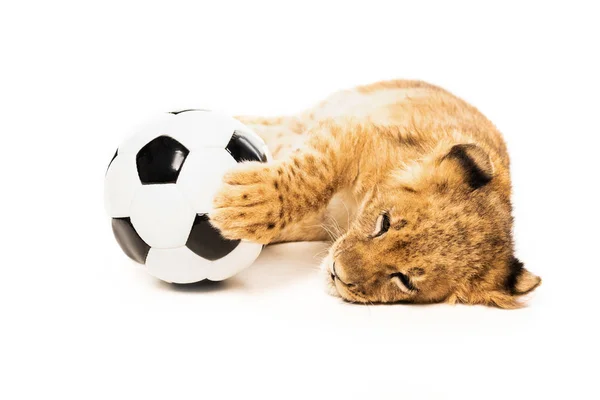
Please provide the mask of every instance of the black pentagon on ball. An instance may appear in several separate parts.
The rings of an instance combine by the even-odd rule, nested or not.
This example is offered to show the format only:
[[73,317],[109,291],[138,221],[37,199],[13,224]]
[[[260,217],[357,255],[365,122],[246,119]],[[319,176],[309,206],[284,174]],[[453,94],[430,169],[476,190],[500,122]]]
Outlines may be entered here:
[[229,240],[223,237],[217,229],[210,224],[209,217],[205,214],[198,214],[195,219],[186,246],[197,255],[208,260],[214,261],[224,257],[233,251],[239,244],[240,240]]
[[141,264],[145,263],[150,247],[138,234],[132,224],[130,218],[112,218],[112,229],[115,237],[120,247],[127,256],[133,260]]
[[236,131],[233,133],[232,137],[226,147],[226,150],[232,155],[236,162],[247,161],[256,161],[267,162],[267,156],[251,136],[241,131]]
[[175,183],[178,177],[189,151],[186,147],[172,137],[163,135],[155,138],[143,147],[138,153],[136,157],[137,170],[141,183],[145,185],[152,184],[160,184]]

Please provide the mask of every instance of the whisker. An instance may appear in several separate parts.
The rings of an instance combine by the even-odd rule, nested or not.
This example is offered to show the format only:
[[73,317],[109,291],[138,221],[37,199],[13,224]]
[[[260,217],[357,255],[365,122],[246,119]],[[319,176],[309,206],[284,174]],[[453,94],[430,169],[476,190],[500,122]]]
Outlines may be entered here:
[[337,228],[339,233],[340,233],[340,236],[343,231],[343,229],[339,223],[339,221],[332,216],[331,218],[332,218],[334,224]]
[[315,254],[315,255],[324,256],[328,253],[329,253],[330,248],[324,248],[324,249],[316,253]]
[[326,225],[324,224],[319,225],[328,233],[332,241],[333,242],[334,242],[338,239],[339,235],[336,235],[336,233],[332,231],[332,229]]
[[330,238],[331,241],[334,242],[338,239],[337,238],[335,234],[324,224],[316,224],[314,225],[308,225],[305,227],[309,228],[313,228],[317,227],[322,229],[327,233]]
[[318,227],[322,229],[329,235],[330,239],[332,238],[332,234],[330,230],[323,224],[319,224],[315,225],[308,226],[310,227]]
[[320,250],[319,252],[315,253],[314,257],[315,256],[319,256],[325,254],[329,252],[329,248],[325,248],[327,249]]
[[334,233],[326,226],[323,223],[321,226],[328,234],[331,240],[334,241],[336,240]]
[[336,240],[340,235],[339,226],[336,225],[336,221],[335,220],[331,215],[327,215],[327,219],[331,222],[330,229],[333,231],[335,228],[335,232],[334,233],[336,237]]
[[345,209],[346,209],[347,215],[347,224],[346,229],[349,229],[350,225],[350,216],[349,209],[343,200],[341,202]]

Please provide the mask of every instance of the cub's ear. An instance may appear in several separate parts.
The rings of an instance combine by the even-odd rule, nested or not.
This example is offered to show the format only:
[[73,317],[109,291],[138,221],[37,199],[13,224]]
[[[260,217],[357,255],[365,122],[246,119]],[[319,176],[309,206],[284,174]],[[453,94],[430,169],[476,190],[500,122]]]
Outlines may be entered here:
[[538,287],[541,283],[541,278],[530,272],[524,268],[523,263],[516,258],[513,257],[509,266],[509,274],[505,282],[506,290],[512,295],[518,296],[528,294]]
[[494,305],[501,308],[510,309],[519,308],[524,305],[521,299],[522,296],[532,292],[541,284],[541,278],[535,275],[524,268],[522,263],[517,259],[513,257],[509,265],[509,273],[504,282],[503,287],[499,290],[490,291],[485,294],[485,302],[489,305]]
[[460,302],[468,304],[482,304],[499,307],[505,309],[516,309],[524,306],[523,300],[522,296],[531,292],[541,285],[541,278],[533,274],[524,268],[522,263],[517,259],[513,257],[510,262],[508,268],[508,274],[503,281],[493,281],[493,287],[462,292],[456,292],[446,300],[450,303],[455,303]]
[[487,152],[480,147],[474,144],[459,144],[453,146],[447,154],[443,157],[440,165],[443,169],[444,173],[447,177],[461,180],[467,184],[474,190],[484,186],[492,180],[494,173],[494,165]]

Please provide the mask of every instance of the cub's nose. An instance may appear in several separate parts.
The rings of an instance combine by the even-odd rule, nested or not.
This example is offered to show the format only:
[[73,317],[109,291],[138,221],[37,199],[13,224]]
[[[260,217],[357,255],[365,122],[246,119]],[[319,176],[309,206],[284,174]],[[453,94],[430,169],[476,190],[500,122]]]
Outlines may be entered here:
[[354,284],[348,281],[347,278],[344,273],[343,268],[340,268],[338,264],[334,261],[332,265],[332,278],[339,280],[341,283],[347,286],[353,286]]

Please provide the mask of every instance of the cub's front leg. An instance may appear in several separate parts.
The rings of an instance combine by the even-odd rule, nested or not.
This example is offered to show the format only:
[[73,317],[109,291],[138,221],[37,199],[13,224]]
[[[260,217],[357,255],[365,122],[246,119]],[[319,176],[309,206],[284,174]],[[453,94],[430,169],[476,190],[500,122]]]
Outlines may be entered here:
[[335,193],[348,183],[353,168],[349,167],[348,156],[345,140],[338,127],[326,126],[312,133],[306,148],[297,151],[287,160],[265,164],[254,162],[243,163],[225,175],[223,185],[214,198],[214,210],[211,214],[211,221],[227,239],[244,239],[265,244],[275,241],[283,230],[323,211]]

